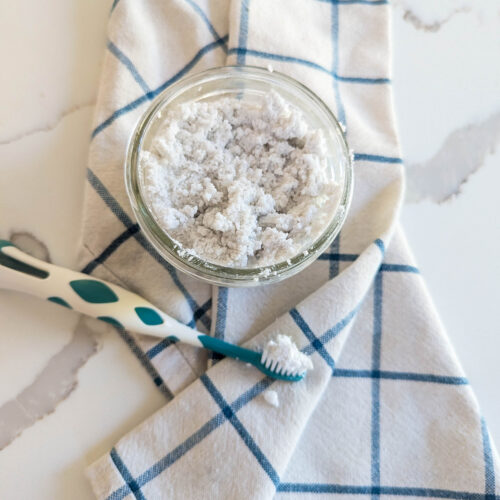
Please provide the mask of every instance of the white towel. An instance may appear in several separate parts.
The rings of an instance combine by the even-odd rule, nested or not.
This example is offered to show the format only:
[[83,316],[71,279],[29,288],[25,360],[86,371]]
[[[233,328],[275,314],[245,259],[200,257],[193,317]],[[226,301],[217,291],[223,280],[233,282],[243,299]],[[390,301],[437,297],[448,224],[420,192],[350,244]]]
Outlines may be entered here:
[[[187,346],[154,341],[119,331],[167,399],[164,407],[119,441],[111,451],[89,467],[88,472],[97,499],[153,499],[384,498],[420,498],[495,499],[500,489],[495,480],[500,465],[475,399],[450,346],[396,221],[403,194],[403,170],[394,122],[390,76],[390,9],[387,0],[115,0],[109,22],[109,44],[104,64],[90,153],[82,270],[119,283],[140,294],[181,321],[233,342],[259,347],[276,333],[290,334],[312,359],[316,368],[300,383],[273,382],[252,368],[227,358],[212,365],[205,352]],[[126,142],[135,122],[159,92],[186,74],[222,64],[268,65],[297,79],[319,94],[346,126],[348,142],[355,152],[355,189],[349,217],[340,237],[311,267],[283,283],[251,289],[216,288],[194,281],[161,260],[134,222],[124,187],[122,174]],[[270,405],[263,392],[276,391],[280,406]]]

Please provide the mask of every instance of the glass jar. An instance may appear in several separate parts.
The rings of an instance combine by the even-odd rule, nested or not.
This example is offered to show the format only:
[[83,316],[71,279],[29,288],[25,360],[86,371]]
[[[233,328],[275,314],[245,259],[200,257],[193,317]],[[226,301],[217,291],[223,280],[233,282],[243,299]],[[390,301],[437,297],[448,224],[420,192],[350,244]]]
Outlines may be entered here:
[[[134,214],[144,234],[162,257],[176,268],[192,276],[213,284],[225,286],[254,286],[276,282],[291,276],[304,269],[329,247],[339,232],[346,218],[352,193],[353,173],[350,153],[341,126],[324,102],[305,86],[288,76],[262,68],[246,66],[227,66],[209,70],[183,78],[170,86],[156,97],[139,121],[129,141],[125,166],[125,183]],[[274,90],[300,110],[311,127],[323,129],[328,155],[328,164],[338,185],[339,200],[329,222],[319,236],[298,254],[285,261],[261,267],[226,267],[209,262],[187,252],[161,228],[143,195],[142,178],[139,168],[141,148],[146,146],[163,122],[160,116],[173,107],[189,101],[200,101],[223,97],[236,97],[246,99],[256,99],[270,91]]]

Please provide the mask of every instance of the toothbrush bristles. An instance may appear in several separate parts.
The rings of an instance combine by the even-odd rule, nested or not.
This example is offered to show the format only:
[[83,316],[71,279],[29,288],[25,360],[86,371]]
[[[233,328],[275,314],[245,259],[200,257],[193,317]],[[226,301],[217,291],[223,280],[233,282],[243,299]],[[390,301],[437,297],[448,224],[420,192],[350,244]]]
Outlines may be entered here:
[[287,368],[278,360],[273,358],[269,355],[267,351],[263,351],[261,359],[261,363],[268,369],[272,371],[277,374],[284,376],[296,376],[300,375],[298,371]]
[[267,369],[272,371],[277,375],[284,377],[296,377],[302,374],[296,369],[291,369],[277,359],[273,359],[273,357],[269,355],[269,352],[265,350],[262,354],[260,361]]

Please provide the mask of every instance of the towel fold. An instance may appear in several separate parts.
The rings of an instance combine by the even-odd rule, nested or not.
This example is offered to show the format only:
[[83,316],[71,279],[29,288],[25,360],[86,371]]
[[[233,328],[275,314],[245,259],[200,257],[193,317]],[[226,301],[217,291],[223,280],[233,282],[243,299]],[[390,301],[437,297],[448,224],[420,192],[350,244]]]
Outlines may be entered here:
[[[276,382],[235,360],[215,360],[199,349],[166,341],[159,342],[118,330],[167,399],[164,407],[119,441],[111,451],[89,467],[88,474],[97,499],[178,499],[357,498],[496,498],[499,462],[473,395],[445,335],[396,220],[403,195],[403,169],[394,122],[390,76],[390,8],[386,0],[153,0],[137,2],[115,0],[109,22],[109,42],[104,65],[90,150],[85,223],[81,267],[88,273],[120,284],[136,292],[181,321],[220,338],[258,348],[278,332],[289,335],[313,360],[315,368],[301,383]],[[355,154],[355,188],[349,216],[340,236],[312,266],[284,282],[252,289],[216,288],[191,279],[163,261],[138,228],[126,196],[122,171],[127,140],[137,119],[156,95],[185,74],[227,64],[268,65],[303,82],[322,98],[346,127],[348,141]],[[280,406],[270,404],[264,393],[275,390]]]

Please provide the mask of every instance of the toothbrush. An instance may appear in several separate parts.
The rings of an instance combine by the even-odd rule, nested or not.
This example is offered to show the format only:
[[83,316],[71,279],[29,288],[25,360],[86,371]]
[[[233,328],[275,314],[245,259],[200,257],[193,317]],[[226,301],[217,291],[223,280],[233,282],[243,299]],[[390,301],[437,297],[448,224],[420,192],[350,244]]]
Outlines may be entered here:
[[240,347],[216,338],[202,334],[174,319],[138,295],[114,284],[74,271],[42,261],[26,254],[16,247],[10,241],[0,239],[0,288],[24,292],[69,308],[119,327],[142,334],[179,341],[210,350],[253,365],[266,375],[275,379],[289,381],[299,381],[304,377],[305,373],[287,371],[281,363],[266,354]]

